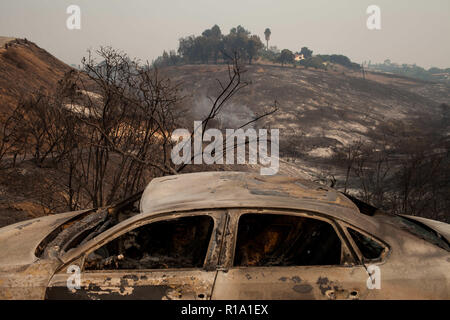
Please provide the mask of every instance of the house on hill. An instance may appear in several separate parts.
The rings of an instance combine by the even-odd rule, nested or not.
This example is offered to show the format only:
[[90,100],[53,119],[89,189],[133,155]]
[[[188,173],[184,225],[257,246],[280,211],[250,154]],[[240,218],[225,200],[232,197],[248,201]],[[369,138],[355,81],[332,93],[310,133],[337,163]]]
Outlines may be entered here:
[[294,59],[294,60],[298,62],[299,61],[304,60],[305,58],[303,54],[300,54],[296,53]]

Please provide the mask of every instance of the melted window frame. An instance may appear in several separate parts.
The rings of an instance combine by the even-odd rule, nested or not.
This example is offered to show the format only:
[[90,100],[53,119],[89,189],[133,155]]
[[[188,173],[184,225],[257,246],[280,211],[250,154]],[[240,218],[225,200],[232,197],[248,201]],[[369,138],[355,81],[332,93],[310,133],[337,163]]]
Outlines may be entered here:
[[[137,220],[133,219],[137,216],[132,217],[109,229],[85,243],[82,246],[67,252],[63,258],[64,264],[58,271],[64,270],[76,260],[83,273],[128,272],[135,272],[169,271],[206,270],[210,270],[213,265],[216,267],[219,253],[214,252],[220,250],[221,244],[223,240],[221,227],[222,228],[224,222],[225,214],[225,210],[204,210],[200,211],[178,212],[163,213]],[[161,221],[165,221],[194,216],[207,216],[212,219],[213,225],[211,234],[203,265],[201,268],[179,268],[157,269],[138,269],[98,270],[84,270],[86,256],[95,251],[99,248],[128,232],[132,231],[145,225]]]
[[349,267],[354,266],[359,264],[351,250],[349,244],[344,236],[338,223],[331,217],[318,213],[301,210],[265,209],[229,209],[230,220],[227,229],[230,230],[227,237],[224,241],[228,248],[224,248],[224,252],[222,255],[222,259],[219,266],[226,269],[255,268],[292,268],[315,267],[311,265],[307,266],[298,265],[300,266],[234,266],[235,253],[237,244],[237,236],[240,217],[246,214],[265,214],[284,215],[308,218],[322,221],[331,225],[337,236],[341,242],[341,255],[340,264],[328,265],[317,265],[316,267]]
[[[380,262],[384,262],[390,252],[390,246],[376,237],[358,228],[344,222],[340,222],[343,232],[345,236],[351,245],[353,250],[354,250],[358,257],[360,264],[365,264],[366,262],[375,263]],[[360,250],[358,246],[351,235],[348,231],[349,228],[357,232],[375,242],[383,248],[383,250],[379,257],[374,259],[369,259],[364,256]]]

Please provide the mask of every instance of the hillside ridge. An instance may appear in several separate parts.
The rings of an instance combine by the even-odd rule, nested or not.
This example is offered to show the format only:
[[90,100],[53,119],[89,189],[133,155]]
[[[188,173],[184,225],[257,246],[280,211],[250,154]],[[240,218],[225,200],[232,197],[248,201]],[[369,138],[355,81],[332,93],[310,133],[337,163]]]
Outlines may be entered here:
[[14,108],[21,99],[25,98],[39,90],[49,91],[55,88],[56,84],[71,67],[59,60],[48,52],[27,39],[18,39],[14,38],[0,37],[0,112],[3,114],[7,113]]

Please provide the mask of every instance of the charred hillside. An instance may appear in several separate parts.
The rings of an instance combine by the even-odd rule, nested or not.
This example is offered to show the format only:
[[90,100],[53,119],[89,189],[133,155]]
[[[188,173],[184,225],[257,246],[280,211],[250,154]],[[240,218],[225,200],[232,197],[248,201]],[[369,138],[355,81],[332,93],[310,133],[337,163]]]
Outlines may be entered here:
[[[239,93],[227,107],[227,111],[221,118],[223,127],[232,128],[260,114],[276,100],[279,110],[255,124],[260,127],[280,128],[280,141],[281,171],[290,175],[302,175],[333,186],[345,192],[349,192],[369,203],[393,212],[423,215],[431,218],[447,220],[450,205],[448,197],[450,176],[449,142],[450,124],[449,118],[450,88],[447,84],[429,82],[391,75],[368,72],[363,79],[362,73],[343,68],[339,69],[319,70],[260,64],[246,66],[245,78],[250,84]],[[217,90],[217,79],[224,79],[227,75],[227,67],[222,65],[184,65],[163,68],[164,73],[180,84],[189,100],[189,119],[200,119],[208,104],[208,96],[214,96]]]
[[[337,66],[321,69],[275,65],[260,60],[255,64],[243,66],[242,80],[246,85],[225,104],[217,119],[211,122],[212,128],[236,128],[266,112],[276,105],[279,110],[251,124],[256,128],[280,128],[280,174],[316,180],[357,196],[368,203],[392,212],[413,214],[448,221],[450,168],[448,149],[450,89],[448,85],[371,72],[362,75],[360,71]],[[129,90],[117,91],[109,79],[82,72],[66,72],[74,70],[28,40],[2,39],[0,53],[0,107],[2,117],[22,104],[17,124],[21,130],[12,131],[10,142],[14,139],[19,143],[2,154],[0,181],[0,225],[38,216],[93,206],[96,202],[91,199],[101,194],[98,204],[110,203],[132,193],[154,177],[162,174],[158,166],[148,167],[128,153],[131,145],[140,150],[140,140],[133,140],[134,125],[143,123],[149,119],[134,120],[129,110],[138,110],[143,86],[134,86],[135,96],[128,96]],[[171,124],[146,141],[146,160],[167,161],[163,151],[172,141],[161,144],[161,137],[176,128],[184,127],[192,130],[193,121],[204,119],[221,90],[219,82],[226,83],[229,76],[228,66],[224,64],[190,64],[151,69],[148,78],[145,70],[139,71],[149,88],[158,96],[167,97],[154,106],[162,118]],[[91,133],[107,123],[93,117],[86,122],[86,110],[96,113],[110,101],[117,110],[124,110],[121,120],[114,123],[122,134],[123,121],[129,121],[125,135],[121,136],[125,149],[115,149],[100,130],[96,136]],[[104,55],[112,57],[112,70],[127,70],[134,74],[138,70],[128,57],[116,56],[113,50]],[[186,171],[232,170],[259,171],[258,165],[242,165],[234,166],[187,166]],[[96,168],[83,166],[91,156],[99,154],[105,155],[104,164]],[[99,72],[98,65],[91,62],[91,73]],[[26,103],[37,91],[41,98]],[[102,172],[102,180],[96,182],[97,172]],[[120,179],[124,171],[128,180],[124,182]],[[105,195],[111,190],[115,191],[113,198]],[[166,117],[168,109],[174,117]]]

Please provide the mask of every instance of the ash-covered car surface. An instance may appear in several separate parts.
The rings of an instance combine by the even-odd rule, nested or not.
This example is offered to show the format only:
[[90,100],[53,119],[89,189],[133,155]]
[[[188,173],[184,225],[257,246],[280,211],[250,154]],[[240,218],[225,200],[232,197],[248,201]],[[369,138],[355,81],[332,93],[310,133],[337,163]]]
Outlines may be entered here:
[[206,172],[163,177],[153,180],[142,193],[111,207],[59,214],[18,223],[0,229],[0,298],[5,299],[281,299],[450,299],[450,226],[444,223],[416,217],[393,215],[379,211],[333,189],[301,179],[278,176],[266,176],[236,172]]

